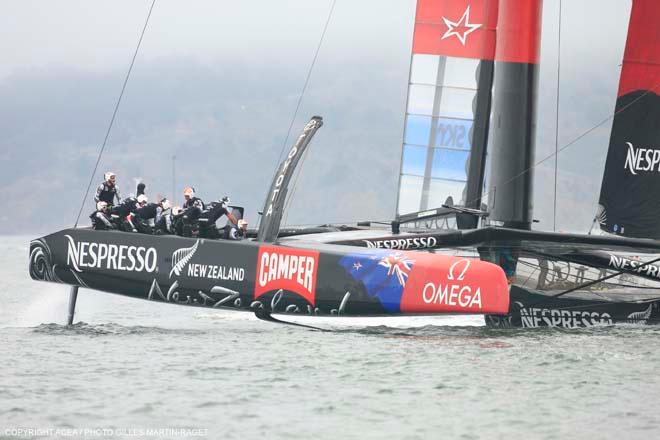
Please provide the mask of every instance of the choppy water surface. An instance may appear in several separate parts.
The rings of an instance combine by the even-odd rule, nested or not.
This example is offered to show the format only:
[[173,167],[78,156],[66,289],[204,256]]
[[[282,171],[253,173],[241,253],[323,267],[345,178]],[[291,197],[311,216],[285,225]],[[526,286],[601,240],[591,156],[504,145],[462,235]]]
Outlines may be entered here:
[[212,311],[141,301],[85,290],[80,293],[75,326],[63,327],[68,296],[66,287],[30,281],[27,271],[27,238],[2,238],[0,246],[0,359],[0,439],[13,433],[5,429],[28,428],[114,429],[128,437],[147,429],[181,428],[202,429],[203,438],[241,439],[258,437],[295,439],[396,438],[571,438],[660,438],[660,329],[632,326],[571,330],[487,330],[478,318],[465,317],[376,320],[324,320],[321,325],[336,331],[325,333],[257,321],[250,314]]

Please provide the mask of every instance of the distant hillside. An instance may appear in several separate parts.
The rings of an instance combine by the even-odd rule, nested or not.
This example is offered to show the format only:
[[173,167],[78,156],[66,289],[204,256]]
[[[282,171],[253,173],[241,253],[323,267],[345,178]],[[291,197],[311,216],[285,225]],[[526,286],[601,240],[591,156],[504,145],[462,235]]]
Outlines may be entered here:
[[[116,171],[123,194],[133,193],[136,179],[143,178],[153,199],[157,194],[172,195],[171,156],[177,156],[177,198],[183,185],[194,185],[201,196],[208,200],[226,195],[247,208],[248,219],[254,223],[269,184],[306,72],[290,72],[283,66],[245,71],[229,66],[214,70],[187,60],[140,67],[132,76],[94,183],[100,182],[103,170]],[[0,229],[3,233],[44,232],[72,225],[105,132],[123,77],[121,72],[107,75],[60,71],[35,71],[0,82],[0,206],[6,207],[0,215]],[[287,149],[309,117],[319,113],[326,120],[303,165],[288,218],[288,223],[308,223],[391,218],[394,212],[407,71],[392,70],[369,72],[369,63],[359,67],[347,59],[337,72],[321,71],[313,78],[286,147]],[[82,215],[86,217],[93,208],[90,196]]]

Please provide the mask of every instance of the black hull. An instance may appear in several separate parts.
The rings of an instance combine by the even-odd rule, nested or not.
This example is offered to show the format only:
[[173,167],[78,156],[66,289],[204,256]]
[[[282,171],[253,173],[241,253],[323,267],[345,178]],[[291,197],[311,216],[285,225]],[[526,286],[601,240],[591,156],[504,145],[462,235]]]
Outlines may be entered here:
[[622,302],[619,298],[584,294],[584,297],[571,297],[565,296],[553,298],[559,291],[542,292],[526,290],[513,285],[510,291],[511,308],[508,315],[486,315],[485,319],[487,326],[497,328],[532,328],[547,327],[580,328],[604,325],[626,324],[639,325],[653,325],[660,324],[660,300],[632,302]]
[[[433,254],[327,245],[297,243],[293,246],[281,246],[253,241],[212,240],[83,229],[69,229],[32,241],[30,247],[30,275],[35,280],[55,282],[148,300],[190,306],[279,314],[334,316],[381,316],[452,313],[465,314],[501,313],[509,309],[508,290],[503,272],[497,265],[474,260],[461,259]],[[455,287],[456,296],[440,296],[440,286],[451,288]],[[369,271],[369,276],[355,275],[356,270]]]

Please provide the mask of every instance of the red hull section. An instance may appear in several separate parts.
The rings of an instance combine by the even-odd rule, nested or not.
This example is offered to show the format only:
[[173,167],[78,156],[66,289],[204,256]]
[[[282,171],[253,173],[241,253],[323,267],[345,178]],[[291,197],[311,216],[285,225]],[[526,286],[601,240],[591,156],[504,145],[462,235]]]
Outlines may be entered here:
[[509,288],[505,274],[499,266],[475,259],[459,258],[425,253],[413,254],[410,258],[415,258],[415,270],[411,273],[402,297],[401,308],[401,313],[483,313],[504,314],[508,313],[509,305]]

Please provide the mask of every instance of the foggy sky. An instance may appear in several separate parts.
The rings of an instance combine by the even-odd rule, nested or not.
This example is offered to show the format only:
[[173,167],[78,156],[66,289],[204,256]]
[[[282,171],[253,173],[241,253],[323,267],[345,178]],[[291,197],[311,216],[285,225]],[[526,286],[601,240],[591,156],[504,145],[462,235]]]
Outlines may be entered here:
[[[94,183],[100,182],[103,171],[111,169],[118,174],[123,193],[134,192],[134,179],[143,178],[153,199],[157,194],[172,196],[172,156],[176,156],[177,194],[185,184],[194,185],[205,200],[229,194],[233,202],[246,206],[248,219],[254,224],[265,195],[331,2],[302,0],[226,2],[157,0],[137,61]],[[72,225],[151,1],[5,1],[0,26],[7,37],[0,40],[0,204],[6,208],[0,215],[0,228],[4,233],[45,232]],[[338,0],[287,147],[311,115],[323,115],[325,123],[307,152],[289,208],[288,224],[388,220],[394,217],[415,1]],[[630,8],[630,0],[581,0],[562,3],[558,147],[562,147],[613,113]],[[611,120],[561,153],[558,159],[557,229],[586,232],[595,211],[611,128]],[[536,161],[555,152],[559,0],[544,0]],[[534,205],[538,229],[553,228],[554,157],[536,168]],[[82,225],[93,208],[90,197],[83,211]]]

